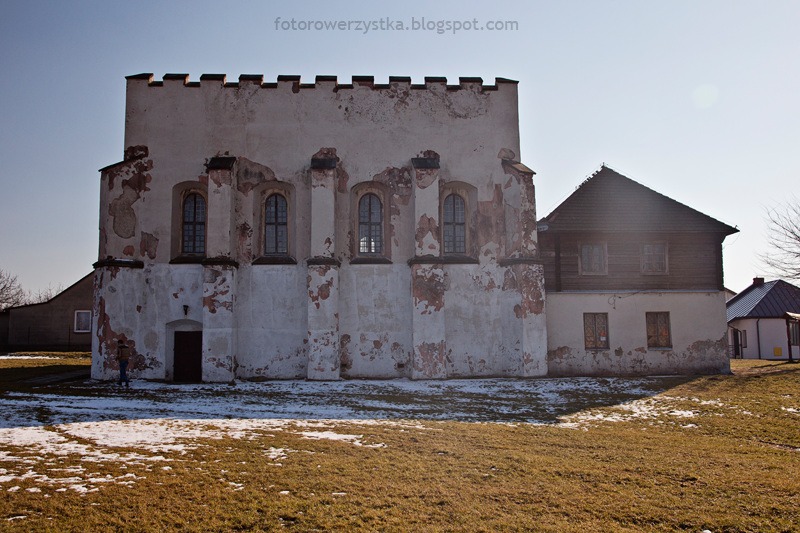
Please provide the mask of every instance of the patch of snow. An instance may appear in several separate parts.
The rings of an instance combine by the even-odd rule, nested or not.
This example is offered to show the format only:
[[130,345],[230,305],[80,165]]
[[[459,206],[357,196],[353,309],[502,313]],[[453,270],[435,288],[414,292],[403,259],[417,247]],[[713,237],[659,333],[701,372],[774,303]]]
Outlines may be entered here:
[[325,431],[323,432],[300,432],[304,439],[323,439],[348,442],[357,446],[362,446],[360,439],[364,436],[360,435],[347,435],[339,434],[329,431]]
[[37,359],[41,360],[48,359],[62,359],[58,357],[45,356],[27,355],[4,355],[0,356],[0,360],[22,360]]

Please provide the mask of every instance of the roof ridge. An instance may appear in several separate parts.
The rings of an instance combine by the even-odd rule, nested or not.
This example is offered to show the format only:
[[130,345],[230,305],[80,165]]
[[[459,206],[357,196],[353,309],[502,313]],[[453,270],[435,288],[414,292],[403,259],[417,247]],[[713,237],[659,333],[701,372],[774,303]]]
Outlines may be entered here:
[[[616,180],[628,187],[632,194],[653,196],[655,202],[660,203],[663,209],[675,211],[679,214],[694,217],[695,225],[700,227],[711,226],[700,231],[725,233],[727,235],[738,232],[736,228],[714,218],[630,178],[613,169],[604,162],[563,201],[542,219],[546,222],[555,221],[555,216],[561,211],[577,209],[580,204],[590,195],[594,192],[590,187],[594,184],[601,183],[607,180]],[[681,222],[679,222],[672,227],[678,228]],[[555,222],[556,230],[560,224]],[[619,201],[625,201],[624,197]],[[568,228],[563,231],[570,231]]]

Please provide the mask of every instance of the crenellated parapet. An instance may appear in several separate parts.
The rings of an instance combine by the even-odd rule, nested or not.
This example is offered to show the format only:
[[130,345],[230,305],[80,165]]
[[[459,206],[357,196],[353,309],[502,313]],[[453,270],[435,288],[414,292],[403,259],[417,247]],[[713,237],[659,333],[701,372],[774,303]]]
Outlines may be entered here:
[[444,88],[448,91],[471,90],[496,91],[505,85],[518,85],[517,81],[504,78],[495,78],[495,85],[484,85],[481,77],[460,77],[457,85],[448,85],[446,77],[425,77],[423,84],[413,84],[411,77],[399,76],[390,76],[388,84],[376,84],[373,76],[352,76],[351,83],[339,84],[337,76],[316,75],[314,83],[302,83],[300,75],[279,75],[276,82],[264,82],[264,76],[260,74],[241,74],[236,82],[228,82],[226,74],[202,74],[199,81],[190,81],[190,74],[165,74],[160,81],[156,81],[153,73],[143,73],[125,77],[131,83],[146,82],[149,87],[162,87],[166,83],[181,82],[187,88],[197,88],[207,85],[218,86],[222,88],[239,88],[247,84],[254,84],[264,89],[277,89],[288,86],[295,92],[308,89],[326,89],[335,91],[365,87],[375,90],[383,90],[406,86],[411,90],[432,90]]

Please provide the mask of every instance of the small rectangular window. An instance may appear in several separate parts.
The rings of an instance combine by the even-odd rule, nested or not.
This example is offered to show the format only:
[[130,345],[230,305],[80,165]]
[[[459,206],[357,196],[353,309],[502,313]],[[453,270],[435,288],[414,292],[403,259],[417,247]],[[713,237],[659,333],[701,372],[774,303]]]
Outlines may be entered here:
[[800,345],[800,323],[796,322],[790,322],[789,328],[790,344],[793,345]]
[[81,311],[75,311],[74,322],[74,333],[82,333],[91,332],[91,311],[79,310]]
[[741,344],[742,348],[746,348],[747,346],[747,331],[745,330],[741,330]]
[[648,342],[648,348],[672,348],[670,326],[670,318],[668,312],[647,312],[646,317],[647,336]]
[[608,313],[584,313],[584,329],[585,345],[586,349],[600,350],[601,349],[609,349],[608,326]]
[[667,245],[664,243],[652,243],[642,245],[641,270],[642,274],[666,274],[668,271],[668,264]]
[[596,243],[592,244],[581,244],[579,260],[580,266],[580,273],[584,275],[603,275],[607,274],[607,256],[605,243]]

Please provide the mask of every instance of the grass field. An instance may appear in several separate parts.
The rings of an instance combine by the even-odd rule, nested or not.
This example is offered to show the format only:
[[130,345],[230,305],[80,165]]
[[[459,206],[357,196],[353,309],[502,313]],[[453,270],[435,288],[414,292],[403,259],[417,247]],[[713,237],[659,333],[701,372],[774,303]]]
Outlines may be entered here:
[[[0,433],[0,531],[557,531],[576,532],[625,531],[800,532],[800,365],[765,361],[732,361],[734,375],[665,380],[663,390],[620,403],[591,401],[583,409],[573,406],[554,423],[541,424],[400,420],[182,420],[154,418],[72,423],[22,429],[9,422]],[[106,390],[64,384],[33,390],[18,379],[88,364],[87,360],[0,360],[0,415],[4,404],[30,394],[51,395],[60,413],[69,413],[71,393],[78,399]],[[183,391],[136,391],[138,402]]]

